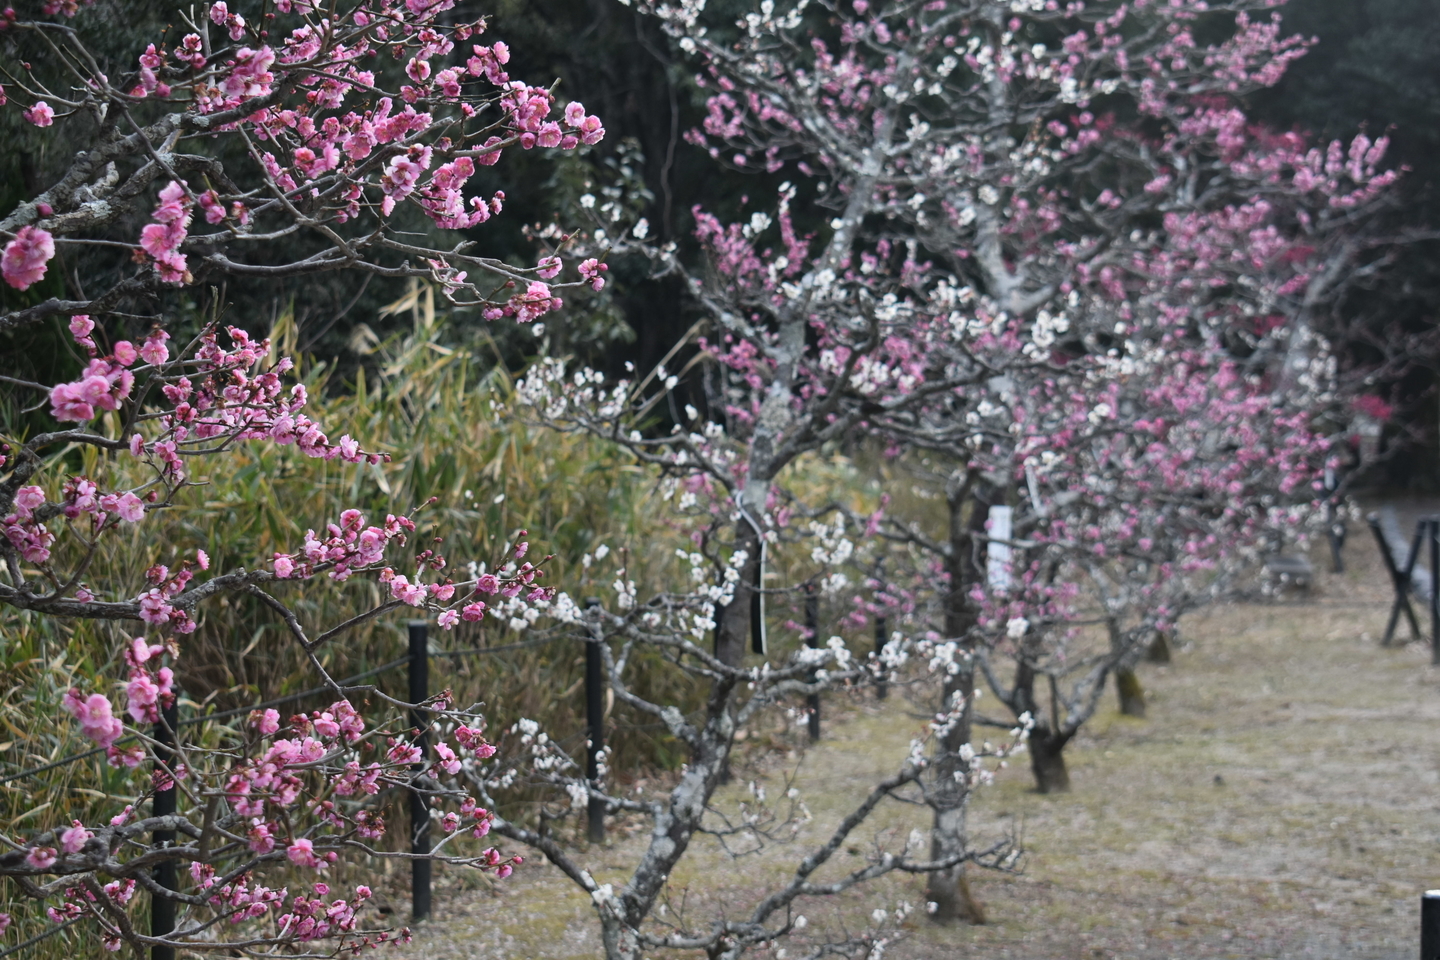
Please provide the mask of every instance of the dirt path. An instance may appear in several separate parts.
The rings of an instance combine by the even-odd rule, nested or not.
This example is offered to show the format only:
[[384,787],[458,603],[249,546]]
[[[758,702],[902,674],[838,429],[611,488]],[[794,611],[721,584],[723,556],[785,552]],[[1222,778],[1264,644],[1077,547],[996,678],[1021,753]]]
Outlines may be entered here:
[[[916,912],[887,957],[1094,960],[1098,958],[1333,958],[1337,960],[1409,960],[1417,952],[1419,892],[1440,885],[1440,818],[1435,807],[1440,770],[1440,677],[1422,646],[1380,650],[1387,591],[1372,544],[1355,531],[1349,575],[1322,577],[1308,603],[1219,609],[1185,623],[1187,644],[1171,666],[1143,668],[1151,715],[1142,721],[1118,716],[1111,702],[1069,751],[1075,792],[1058,798],[1034,795],[1023,759],[979,795],[971,814],[978,840],[1012,829],[1022,832],[1027,855],[1021,875],[975,874],[972,885],[991,915],[987,926],[935,929]],[[497,891],[452,888],[438,892],[437,921],[422,925],[407,956],[422,960],[597,957],[591,908],[552,867],[528,865]],[[802,764],[800,786],[816,817],[798,840],[816,842],[865,784],[886,772],[918,723],[894,697],[882,709],[867,704],[834,724]],[[731,863],[707,849],[672,886],[705,906],[748,903],[764,880],[779,879],[798,852],[792,847]],[[919,882],[899,879],[841,904],[815,906],[817,925],[843,912],[859,927],[873,908],[922,900]],[[600,880],[616,879],[637,839],[622,839],[589,857]],[[878,826],[907,832],[912,824],[901,810]]]

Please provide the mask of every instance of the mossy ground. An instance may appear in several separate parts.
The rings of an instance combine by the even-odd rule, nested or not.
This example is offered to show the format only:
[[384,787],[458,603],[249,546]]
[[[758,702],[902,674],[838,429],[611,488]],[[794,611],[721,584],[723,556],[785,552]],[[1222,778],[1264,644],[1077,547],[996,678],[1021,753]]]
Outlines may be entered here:
[[[972,873],[972,886],[992,920],[985,926],[932,927],[917,910],[888,957],[967,957],[1084,960],[1099,958],[1411,958],[1417,949],[1419,894],[1440,880],[1440,819],[1435,800],[1440,767],[1440,675],[1423,645],[1382,650],[1376,643],[1388,612],[1388,590],[1370,542],[1356,541],[1349,550],[1350,573],[1322,576],[1311,594],[1280,605],[1218,608],[1185,622],[1185,643],[1170,666],[1141,666],[1150,713],[1145,720],[1119,716],[1112,692],[1103,710],[1068,749],[1074,791],[1057,797],[1034,794],[1023,755],[977,796],[970,818],[978,844],[1012,830],[1022,837],[1026,852],[1021,874]],[[686,895],[693,918],[722,908],[736,914],[784,876],[804,848],[820,840],[870,783],[890,770],[920,722],[902,698],[841,708],[800,764],[798,784],[815,817],[792,843],[730,862],[707,840],[671,882],[677,904]],[[439,890],[435,920],[421,925],[406,957],[443,960],[597,957],[592,908],[558,871],[534,860],[503,885]],[[873,908],[923,900],[921,880],[900,877],[832,904],[805,904],[813,924],[863,929]],[[922,822],[915,811],[896,808],[854,837],[839,866],[858,865],[878,831],[905,832]],[[618,880],[641,839],[633,834],[581,854],[601,880]],[[764,779],[776,793],[790,768],[782,751],[764,766]]]

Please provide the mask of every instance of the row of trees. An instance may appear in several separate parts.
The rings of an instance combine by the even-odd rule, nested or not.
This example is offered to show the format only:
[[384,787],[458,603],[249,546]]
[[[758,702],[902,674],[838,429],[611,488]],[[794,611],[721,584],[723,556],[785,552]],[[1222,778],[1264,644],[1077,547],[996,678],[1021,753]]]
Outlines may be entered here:
[[[705,122],[686,136],[719,164],[785,181],[737,223],[695,211],[700,257],[654,241],[622,189],[585,196],[524,265],[478,254],[473,245],[507,198],[464,195],[478,168],[524,150],[579,150],[604,136],[600,118],[507,74],[511,51],[449,0],[370,0],[332,9],[294,0],[272,10],[215,4],[124,67],[101,66],[60,6],[6,27],[46,51],[44,70],[13,70],[7,97],[37,129],[63,124],[86,142],[62,177],[5,215],[4,280],[24,292],[76,254],[114,260],[98,276],[0,313],[0,332],[61,321],[85,359],[79,377],[4,381],[43,407],[44,429],[10,436],[0,489],[0,604],[37,615],[114,622],[126,661],[125,724],[105,690],[75,690],[64,706],[119,767],[135,770],[132,804],[112,820],[13,838],[0,872],[62,919],[87,917],[112,945],[256,950],[327,938],[356,949],[389,939],[355,917],[366,890],[334,899],[269,886],[277,865],[317,871],[344,853],[383,858],[381,802],[401,789],[430,796],[447,837],[434,856],[507,874],[523,857],[462,844],[494,833],[548,857],[593,900],[608,957],[672,947],[724,958],[791,937],[815,952],[862,954],[885,942],[903,916],[880,907],[859,933],[807,930],[798,907],[898,871],[927,875],[926,908],[937,921],[975,916],[964,865],[1013,863],[1009,844],[974,849],[965,813],[988,762],[972,745],[977,680],[1013,713],[999,759],[1027,740],[1040,789],[1064,789],[1063,747],[1094,712],[1105,683],[1195,605],[1232,595],[1264,556],[1300,539],[1323,518],[1319,476],[1341,456],[1350,403],[1314,319],[1382,264],[1390,241],[1372,227],[1393,182],[1383,137],[1316,144],[1251,123],[1246,98],[1278,82],[1305,42],[1282,36],[1265,3],[765,2],[735,20],[690,4],[643,4],[710,94]],[[640,262],[681,289],[696,314],[699,408],[676,409],[679,363],[616,380],[548,356],[528,370],[514,415],[619,446],[663,485],[688,548],[689,582],[643,597],[618,566],[612,595],[583,614],[518,541],[467,566],[436,543],[413,543],[413,510],[373,523],[352,509],[252,568],[211,572],[205,554],[148,570],[144,584],[86,582],[98,544],[158,509],[183,510],[200,464],[243,443],[277,443],[360,469],[385,457],[307,418],[305,390],[285,386],[291,362],[240,328],[211,322],[185,338],[166,307],[199,285],[337,272],[423,279],[484,322],[530,324],[606,287],[608,265]],[[496,757],[477,714],[441,698],[417,705],[333,681],[317,653],[359,625],[406,607],[429,611],[443,629],[499,612],[585,631],[600,648],[615,698],[662,723],[687,756],[673,790],[642,802],[589,777],[538,725],[516,728],[518,753]],[[697,834],[775,841],[788,822],[783,810],[716,814],[737,732],[768,709],[884,675],[927,703],[928,730],[788,878],[742,912],[671,922],[655,912]],[[175,659],[207,602],[231,593],[255,598],[277,616],[337,699],[309,717],[253,716],[222,749],[164,743]],[[840,637],[782,658],[765,647],[766,601],[801,586],[766,580],[767,554],[810,550],[812,584],[901,628],[879,658],[855,658]],[[794,483],[813,457],[840,447],[930,464],[917,478],[947,505],[939,529],[894,512],[863,513]],[[497,814],[518,789],[649,818],[648,843],[618,890],[543,825]],[[847,872],[831,858],[884,802],[928,808],[929,844],[903,840]],[[337,624],[309,624],[296,597],[318,577],[374,579],[387,597]],[[642,651],[704,688],[703,708],[690,714],[636,692]],[[189,911],[176,934],[143,933],[127,905],[137,885]],[[448,736],[423,760],[405,711],[436,714]],[[118,456],[147,464],[147,482],[116,489],[103,464]],[[174,784],[184,797],[178,813],[144,815],[147,799]],[[153,879],[162,860],[186,864],[192,881],[170,890]],[[103,454],[91,476],[74,471],[76,446]],[[359,716],[360,697],[384,704],[380,718]],[[178,844],[150,847],[154,831],[176,831]]]

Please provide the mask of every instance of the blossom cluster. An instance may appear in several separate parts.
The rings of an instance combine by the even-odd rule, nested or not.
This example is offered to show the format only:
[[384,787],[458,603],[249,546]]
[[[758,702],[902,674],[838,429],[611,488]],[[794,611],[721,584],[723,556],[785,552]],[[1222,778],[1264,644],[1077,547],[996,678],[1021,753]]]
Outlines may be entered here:
[[[465,196],[478,166],[495,164],[507,148],[572,150],[600,142],[606,133],[602,121],[577,101],[559,104],[552,90],[512,79],[506,71],[512,53],[504,42],[476,43],[487,30],[486,20],[453,23],[453,1],[380,0],[320,17],[311,3],[285,3],[261,22],[251,22],[223,2],[210,3],[208,21],[230,38],[230,46],[207,41],[208,26],[198,23],[172,43],[151,43],[139,57],[134,84],[123,91],[98,71],[88,76],[88,92],[64,96],[32,84],[25,119],[43,128],[94,103],[137,109],[147,101],[221,137],[243,137],[256,162],[260,190],[240,189],[234,173],[201,183],[172,178],[161,187],[150,219],[130,246],[160,284],[191,284],[205,274],[230,270],[226,257],[209,255],[228,243],[248,241],[263,224],[301,219],[338,239],[334,255],[355,258],[360,249],[333,231],[366,218],[386,232],[402,204],[413,205],[439,229],[475,228],[501,211],[505,195]],[[496,303],[465,277],[473,267],[515,276],[497,262],[448,251],[417,248],[408,235],[386,243],[398,251],[424,254],[453,295],[461,286],[498,313],[527,320],[558,306],[561,300],[536,287]],[[67,237],[73,229],[48,202],[40,202],[8,241],[1,261],[5,281],[22,291],[44,278],[58,236]],[[408,82],[386,92],[373,57],[392,57]],[[192,216],[201,211],[205,229],[192,234]],[[276,14],[299,19],[286,32]],[[208,252],[201,267],[193,259],[200,248]],[[595,275],[582,273],[579,281],[594,284]]]
[[[230,810],[216,825],[245,837],[246,856],[262,861],[280,859],[303,869],[325,870],[354,837],[366,842],[384,837],[386,824],[374,801],[384,789],[409,786],[420,770],[421,752],[410,736],[370,729],[347,698],[320,709],[283,719],[273,707],[253,712],[247,724],[258,739],[253,757],[184,746],[165,772],[156,771],[154,789],[166,790],[176,778],[202,777],[217,779]],[[329,891],[324,883],[314,884],[314,897],[259,885],[247,874],[229,875],[201,849],[185,847],[191,877],[220,917],[234,924],[272,917],[276,942],[328,940],[355,932],[355,910],[371,893],[363,886],[348,900],[320,901]],[[136,637],[124,649],[130,672],[125,711],[136,724],[155,724],[161,706],[174,701],[173,674],[169,667],[151,668],[168,649]],[[24,863],[34,871],[71,870],[98,834],[131,828],[133,808],[128,807],[105,827],[87,828],[82,822],[37,837],[27,845]],[[71,690],[64,703],[89,737],[110,750],[113,763],[134,767],[145,754],[139,747],[121,753],[115,745],[125,730],[106,695]],[[434,778],[454,778],[464,765],[486,760],[497,753],[473,719],[465,719],[435,745],[436,760],[423,772]],[[488,836],[495,815],[461,792],[446,790],[436,796],[457,801],[457,810],[439,818],[447,835],[464,824],[467,835],[478,840]],[[90,913],[105,922],[94,897],[69,889],[60,906],[50,908],[58,923]],[[506,877],[524,860],[489,847],[461,861]],[[121,905],[132,895],[134,881],[118,880],[104,888]],[[370,933],[346,943],[355,948],[384,943],[391,935]],[[443,710],[449,705],[442,696],[433,705]],[[347,799],[344,808],[328,797]],[[377,756],[377,737],[384,741]]]
[[[49,526],[60,516],[91,541],[125,523],[142,523],[151,504],[169,500],[187,479],[187,457],[212,453],[239,439],[296,446],[308,456],[372,464],[384,462],[386,455],[365,453],[347,434],[334,444],[303,411],[308,399],[303,384],[284,390],[282,377],[292,366],[285,358],[256,371],[271,349],[268,340],[255,341],[237,327],[228,328],[229,347],[223,346],[214,330],[203,332],[189,356],[172,359],[166,332],[155,329],[138,347],[126,340],[114,343],[109,354],[101,355],[92,318],[77,314],[69,325],[77,344],[92,356],[79,378],[50,388],[50,410],[55,419],[83,424],[144,394],[162,406],[135,419],[145,426],[125,443],[131,455],[152,464],[160,482],[126,490],[105,490],[98,481],[82,474],[69,477],[53,502],[39,483],[18,487],[9,511],[0,521],[6,539],[23,561],[43,567],[51,563],[56,534]],[[208,570],[209,558],[202,551],[172,569],[160,564],[147,571],[148,586],[134,600],[139,620],[187,633],[196,626],[184,603],[176,604],[198,571]],[[392,538],[410,521],[392,519],[390,529],[374,546],[368,534],[361,545],[364,564],[373,562]],[[334,578],[343,580],[355,558],[325,557]],[[78,578],[67,587],[81,603],[96,597]],[[288,577],[287,559],[280,562],[276,572]],[[160,387],[135,392],[139,383]],[[312,555],[318,548],[318,541],[306,545]]]

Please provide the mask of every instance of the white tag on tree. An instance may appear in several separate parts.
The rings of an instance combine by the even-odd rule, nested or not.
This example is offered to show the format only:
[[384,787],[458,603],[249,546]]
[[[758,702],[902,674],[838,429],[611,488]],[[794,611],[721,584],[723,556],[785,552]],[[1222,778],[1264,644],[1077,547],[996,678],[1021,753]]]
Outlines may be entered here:
[[990,508],[989,513],[988,536],[991,538],[987,550],[987,582],[990,589],[998,591],[1007,591],[1011,584],[1011,568],[1012,548],[1008,542],[996,542],[1010,540],[1012,535],[1012,507],[1005,505],[995,505]]

